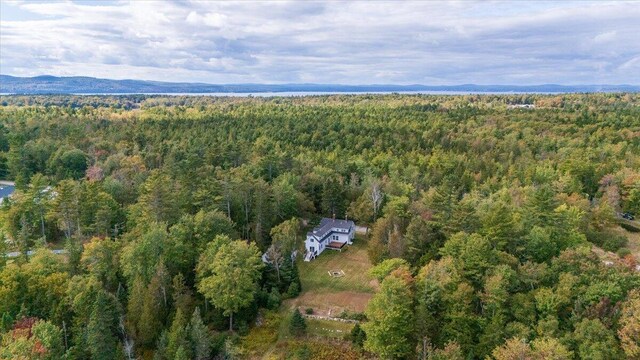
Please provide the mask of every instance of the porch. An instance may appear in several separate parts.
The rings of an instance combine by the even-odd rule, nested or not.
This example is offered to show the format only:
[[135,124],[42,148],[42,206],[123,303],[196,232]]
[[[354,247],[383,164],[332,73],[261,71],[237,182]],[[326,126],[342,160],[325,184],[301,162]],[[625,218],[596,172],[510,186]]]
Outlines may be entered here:
[[327,244],[326,247],[328,249],[341,251],[342,249],[347,243],[345,242],[332,241]]

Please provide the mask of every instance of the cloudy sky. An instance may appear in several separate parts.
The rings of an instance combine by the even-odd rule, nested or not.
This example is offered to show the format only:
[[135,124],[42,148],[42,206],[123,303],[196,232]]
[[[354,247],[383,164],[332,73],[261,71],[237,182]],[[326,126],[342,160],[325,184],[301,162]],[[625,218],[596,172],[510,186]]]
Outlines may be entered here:
[[331,83],[354,84],[545,84],[640,84],[640,2],[570,1],[566,2],[482,1],[349,2],[273,1],[254,2],[202,1],[0,1],[0,73],[21,76],[48,74],[63,76],[80,75],[119,79],[127,78],[156,80],[219,83]]

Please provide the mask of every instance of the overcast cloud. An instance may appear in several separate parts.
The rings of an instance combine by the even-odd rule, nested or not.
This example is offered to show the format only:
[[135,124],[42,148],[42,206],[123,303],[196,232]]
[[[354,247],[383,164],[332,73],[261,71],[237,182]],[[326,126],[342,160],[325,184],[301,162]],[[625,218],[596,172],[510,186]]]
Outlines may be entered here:
[[172,81],[220,83],[330,83],[353,84],[421,84],[434,85],[475,83],[480,84],[640,84],[640,2],[521,2],[482,1],[352,2],[266,1],[262,2],[166,1],[90,1],[44,2],[2,0],[0,27],[0,73],[21,76],[49,74],[63,76],[80,75],[119,79],[127,78]]

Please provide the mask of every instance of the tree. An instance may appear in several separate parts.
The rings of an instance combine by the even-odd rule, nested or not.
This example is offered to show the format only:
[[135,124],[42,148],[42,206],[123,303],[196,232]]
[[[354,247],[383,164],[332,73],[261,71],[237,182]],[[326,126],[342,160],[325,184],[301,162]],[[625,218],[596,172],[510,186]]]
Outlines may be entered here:
[[201,318],[199,309],[197,306],[191,318],[189,325],[189,336],[192,344],[194,359],[197,360],[205,360],[209,359],[211,351],[211,344],[212,340],[208,330]]
[[577,324],[573,335],[577,344],[578,354],[580,358],[585,360],[608,359],[616,359],[621,358],[620,349],[614,336],[613,332],[605,327],[600,320],[594,319],[584,319]]
[[115,290],[117,283],[117,277],[116,273],[118,268],[119,260],[118,256],[120,248],[118,243],[108,239],[92,238],[90,242],[85,244],[80,261],[83,268],[102,281],[105,287]]
[[297,336],[301,336],[305,334],[307,326],[305,320],[301,314],[298,308],[296,308],[293,313],[289,325],[289,331],[292,335]]
[[495,349],[492,353],[493,359],[498,360],[523,360],[531,358],[531,350],[530,345],[521,339],[516,338],[512,338],[507,340],[505,344]]
[[229,330],[233,332],[233,314],[252,303],[254,298],[263,265],[257,247],[253,244],[248,244],[244,241],[239,240],[230,242],[218,239],[209,243],[204,253],[199,260],[196,270],[199,280],[197,286],[200,293],[215,306],[223,310],[224,315],[230,317]]
[[362,326],[367,335],[367,339],[364,343],[364,348],[378,355],[382,358],[402,358],[409,357],[413,351],[414,345],[413,339],[414,331],[413,295],[411,288],[411,275],[404,270],[398,270],[385,278],[381,285],[379,292],[375,294],[368,304],[365,313],[368,319]]
[[56,175],[57,179],[64,179],[68,178],[75,179],[79,179],[84,176],[88,165],[87,160],[87,155],[82,150],[76,149],[60,149],[52,158],[49,166]]
[[618,331],[618,335],[622,344],[622,348],[629,359],[640,357],[640,290],[635,290],[629,293],[627,300],[623,303],[620,321],[620,326]]
[[[178,358],[177,353],[181,347],[185,353],[184,355],[189,355],[191,348],[189,340],[189,334],[188,323],[186,318],[180,309],[178,309],[171,324],[167,337],[166,357],[170,359]],[[189,356],[185,357],[189,359]]]
[[378,212],[384,198],[384,194],[382,191],[380,182],[376,179],[371,181],[370,187],[368,191],[372,209],[373,213],[373,221],[375,222],[378,216]]
[[118,316],[117,303],[116,299],[111,295],[103,291],[99,291],[96,297],[90,317],[87,329],[87,338],[92,359],[99,360],[103,360],[112,359],[117,350],[117,339],[115,335],[117,328],[117,320]]
[[411,264],[415,266],[423,266],[431,260],[438,258],[438,249],[443,245],[445,238],[440,229],[437,223],[425,220],[421,217],[413,217],[408,225],[405,236],[406,250],[403,258]]
[[364,341],[366,340],[366,334],[359,324],[360,323],[356,323],[352,329],[350,333],[349,338],[354,346],[361,349],[364,345]]
[[154,170],[142,186],[140,195],[137,203],[132,207],[132,211],[134,224],[142,224],[165,223],[171,225],[177,221],[180,208],[177,185],[173,179],[157,170]]
[[294,262],[292,254],[295,249],[297,244],[298,232],[300,229],[300,221],[293,217],[292,219],[285,221],[271,229],[272,244],[270,246],[267,250],[267,256],[271,264],[276,271],[278,283],[281,281],[280,271],[285,261]]
[[428,360],[464,360],[465,358],[461,348],[457,343],[453,342],[448,342],[443,349],[436,349],[432,352],[428,358]]
[[373,267],[369,271],[369,275],[377,279],[380,283],[390,274],[394,271],[401,268],[407,271],[409,270],[409,264],[405,260],[397,258],[394,258],[385,260]]
[[121,255],[121,265],[123,274],[131,284],[136,277],[141,277],[144,283],[148,284],[158,268],[158,264],[163,263],[175,266],[180,264],[183,261],[184,251],[182,251],[181,244],[170,239],[165,229],[164,224],[150,224],[150,230],[138,238],[124,246]]

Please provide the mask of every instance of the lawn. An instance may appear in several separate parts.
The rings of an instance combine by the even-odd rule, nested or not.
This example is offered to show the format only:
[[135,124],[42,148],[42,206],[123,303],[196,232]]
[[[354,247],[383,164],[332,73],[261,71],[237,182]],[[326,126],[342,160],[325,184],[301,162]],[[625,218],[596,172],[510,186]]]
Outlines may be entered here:
[[[327,250],[310,262],[305,262],[299,258],[298,267],[303,290],[298,297],[284,301],[278,312],[265,312],[260,326],[253,327],[249,334],[241,339],[242,356],[248,358],[286,358],[299,351],[308,352],[307,357],[311,358],[344,359],[360,359],[360,355],[351,348],[350,342],[344,340],[344,336],[350,332],[354,324],[329,320],[307,318],[307,336],[300,339],[289,335],[289,324],[293,309],[298,308],[304,313],[306,308],[312,308],[315,315],[337,317],[345,310],[352,312],[363,312],[368,302],[377,288],[377,282],[369,277],[368,272],[371,266],[367,253],[367,244],[364,238],[357,236],[353,245],[344,248],[342,252]],[[343,277],[331,277],[328,272],[332,271],[344,271]]]
[[[299,261],[299,272],[303,291],[319,293],[356,292],[373,293],[375,289],[375,284],[368,275],[368,271],[371,267],[366,250],[366,240],[361,237],[356,237],[353,245],[344,247],[342,252],[331,250],[326,250],[315,259],[309,262]],[[338,271],[341,270],[345,273],[343,277],[331,277],[328,271]]]

